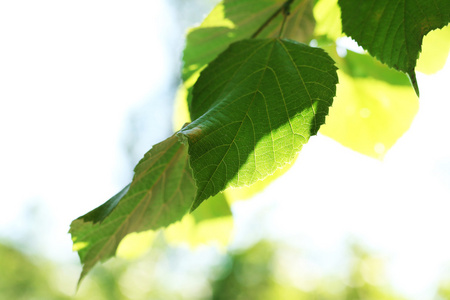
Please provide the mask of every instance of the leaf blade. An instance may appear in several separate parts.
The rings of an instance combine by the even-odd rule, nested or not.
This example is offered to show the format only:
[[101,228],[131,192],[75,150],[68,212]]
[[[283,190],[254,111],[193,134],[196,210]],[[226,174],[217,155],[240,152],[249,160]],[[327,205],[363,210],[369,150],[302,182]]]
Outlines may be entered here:
[[337,82],[336,68],[332,59],[322,50],[291,41],[276,39],[243,40],[233,44],[203,71],[194,88],[191,113],[196,119],[178,133],[188,140],[190,160],[198,190],[192,209],[196,208],[201,202],[223,190],[228,186],[236,187],[249,185],[268,176],[294,159],[296,154],[324,122],[335,93],[335,86]]
[[[135,175],[132,182],[129,186],[129,190],[125,193],[126,188],[108,201],[115,199],[116,205],[112,210],[110,205],[103,205],[94,210],[95,214],[89,213],[73,221],[70,230],[74,244],[74,248],[78,251],[83,268],[79,281],[100,261],[104,261],[114,255],[120,242],[128,233],[156,229],[170,224],[181,219],[191,206],[195,191],[195,186],[187,158],[187,148],[179,142],[177,137],[174,135],[153,147],[138,164],[135,169]],[[117,203],[117,197],[121,198]]]

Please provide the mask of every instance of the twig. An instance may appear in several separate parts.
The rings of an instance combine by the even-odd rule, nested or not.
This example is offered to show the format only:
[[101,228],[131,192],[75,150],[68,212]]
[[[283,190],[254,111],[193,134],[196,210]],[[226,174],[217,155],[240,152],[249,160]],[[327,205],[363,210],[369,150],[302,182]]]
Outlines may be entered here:
[[287,17],[289,14],[290,6],[294,0],[288,0],[284,2],[282,6],[273,13],[257,30],[251,37],[251,38],[255,38],[269,25],[271,21],[277,17],[282,11],[284,15],[284,17],[280,32],[280,37],[283,29],[284,29],[284,25]]

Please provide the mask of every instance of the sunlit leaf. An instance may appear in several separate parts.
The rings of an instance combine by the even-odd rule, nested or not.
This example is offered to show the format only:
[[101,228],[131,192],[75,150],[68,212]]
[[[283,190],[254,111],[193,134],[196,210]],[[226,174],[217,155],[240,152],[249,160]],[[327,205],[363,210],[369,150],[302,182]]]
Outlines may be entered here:
[[180,131],[179,136],[188,140],[189,146],[190,162],[198,189],[193,209],[206,199],[223,190],[228,186],[235,187],[249,185],[272,174],[279,168],[292,161],[311,135],[315,134],[323,123],[334,96],[337,79],[335,63],[322,49],[314,48],[296,42],[277,39],[245,40],[233,44],[203,71],[194,88],[191,112],[194,121]]
[[428,74],[432,74],[442,69],[445,63],[449,56],[450,48],[450,26],[447,26],[441,29],[434,30],[429,33],[424,37],[422,47],[422,52],[420,55],[417,65],[416,70],[423,73]]
[[321,127],[320,132],[348,147],[366,155],[376,158],[381,159],[392,146],[406,131],[410,126],[418,110],[418,100],[412,89],[407,86],[395,86],[385,82],[371,78],[353,78],[338,70],[340,82],[337,89],[337,95],[325,125]]
[[179,220],[185,215],[192,203],[195,193],[195,187],[188,162],[187,151],[186,147],[179,142],[175,135],[154,146],[135,167],[135,175],[128,191],[124,190],[107,202],[116,204],[112,210],[110,204],[101,206],[92,212],[80,217],[72,222],[70,231],[74,245],[78,252],[84,267],[80,276],[80,281],[96,263],[107,259],[114,255],[121,240],[129,233],[156,229],[170,224]]
[[423,36],[432,30],[443,27],[450,22],[450,1],[446,0],[367,0],[363,1],[357,0],[339,0],[342,12],[342,26],[345,33],[354,39],[371,54],[389,66],[409,74],[413,85],[418,95],[418,88],[414,71],[421,47]]
[[182,221],[171,225],[164,231],[164,235],[168,243],[173,244],[187,244],[193,247],[208,244],[219,246],[224,249],[228,246],[231,240],[234,228],[233,216],[225,216],[212,218],[199,221],[196,221],[192,214],[187,214],[182,220]]
[[[262,180],[260,180],[249,186],[245,186],[237,188],[228,189],[223,192],[226,196],[228,202],[233,203],[239,200],[243,200],[248,199],[263,191],[264,189],[274,181],[286,173],[291,167],[294,163],[297,157],[294,157],[293,161],[278,169],[272,174],[268,176]],[[212,202],[213,201],[208,201],[205,203]]]
[[381,63],[369,55],[356,53],[352,51],[348,50],[344,58],[336,58],[332,56],[336,61],[339,69],[354,78],[371,78],[383,81],[395,85],[410,86],[410,82],[407,76],[403,73],[387,67],[386,65]]
[[230,207],[226,196],[221,193],[217,193],[211,200],[204,203],[191,213],[197,223],[202,221],[216,218],[227,217],[232,215]]
[[315,5],[313,10],[316,23],[315,31],[314,32],[315,36],[326,36],[331,39],[335,40],[340,37],[343,36],[341,22],[341,15],[340,8],[337,0],[319,0]]
[[147,231],[139,232],[134,232],[129,234],[125,236],[119,244],[116,252],[116,256],[127,259],[134,259],[141,256],[146,253],[153,243],[158,232],[151,230]]

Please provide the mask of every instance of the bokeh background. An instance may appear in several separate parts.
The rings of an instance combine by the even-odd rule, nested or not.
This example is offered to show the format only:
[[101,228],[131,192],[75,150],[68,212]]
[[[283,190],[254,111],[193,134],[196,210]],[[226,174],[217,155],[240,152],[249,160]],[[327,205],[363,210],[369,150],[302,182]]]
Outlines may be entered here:
[[[200,22],[217,1],[210,0],[96,1],[0,1],[0,299],[450,299],[450,217],[450,142],[448,138],[450,102],[448,87],[450,80],[450,63],[434,75],[417,74],[421,91],[420,109],[411,126],[381,161],[361,155],[320,134],[312,138],[290,170],[261,193],[249,200],[233,203],[234,221],[224,221],[223,227],[211,226],[200,242],[190,243],[162,232],[143,234],[123,247],[118,257],[96,267],[75,293],[78,278],[81,268],[67,231],[72,220],[101,204],[130,181],[133,167],[149,147],[172,134],[174,101],[180,81],[181,58],[186,30]],[[350,42],[343,40],[340,47],[353,47]]]

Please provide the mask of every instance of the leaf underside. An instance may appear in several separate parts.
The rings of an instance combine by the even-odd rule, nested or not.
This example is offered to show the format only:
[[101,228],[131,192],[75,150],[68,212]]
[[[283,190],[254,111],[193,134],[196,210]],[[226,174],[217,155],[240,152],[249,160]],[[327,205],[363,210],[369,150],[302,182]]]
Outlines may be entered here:
[[188,140],[189,146],[190,163],[197,186],[197,194],[192,209],[194,209],[203,201],[228,187],[246,186],[264,178],[294,159],[297,153],[308,140],[311,135],[315,135],[324,122],[336,90],[337,79],[335,63],[322,49],[314,48],[292,41],[277,39],[259,39],[255,40],[244,40],[233,44],[203,71],[194,87],[192,104],[190,108],[194,121],[182,129],[178,135]]
[[342,13],[342,21],[343,31],[371,54],[387,65],[408,74],[417,93],[418,89],[415,73],[416,62],[420,52],[423,36],[432,30],[444,27],[450,22],[450,0],[367,0],[363,1],[355,0],[338,0]]
[[187,212],[192,204],[195,193],[195,186],[189,165],[186,146],[180,143],[175,135],[154,146],[137,165],[132,183],[104,204],[91,212],[73,221],[70,230],[74,244],[83,265],[80,281],[98,261],[104,261],[114,255],[120,242],[128,233],[156,229],[168,225],[181,219]]

